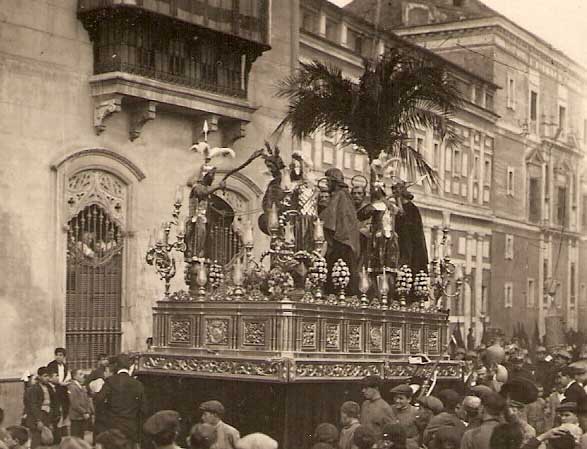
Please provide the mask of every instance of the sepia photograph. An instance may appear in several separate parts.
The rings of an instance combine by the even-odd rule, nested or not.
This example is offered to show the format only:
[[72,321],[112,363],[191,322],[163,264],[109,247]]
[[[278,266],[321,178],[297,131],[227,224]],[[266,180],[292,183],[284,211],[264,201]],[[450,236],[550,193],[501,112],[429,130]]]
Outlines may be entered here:
[[0,449],[587,449],[587,1],[579,0],[0,0],[0,267]]

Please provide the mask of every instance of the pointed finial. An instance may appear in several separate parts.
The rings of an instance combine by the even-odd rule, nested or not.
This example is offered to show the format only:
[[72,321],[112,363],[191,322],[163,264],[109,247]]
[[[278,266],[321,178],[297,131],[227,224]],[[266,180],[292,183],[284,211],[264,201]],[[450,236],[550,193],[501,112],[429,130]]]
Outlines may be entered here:
[[204,120],[203,129],[204,137],[204,141],[207,142],[207,137],[209,132],[209,128],[207,120]]

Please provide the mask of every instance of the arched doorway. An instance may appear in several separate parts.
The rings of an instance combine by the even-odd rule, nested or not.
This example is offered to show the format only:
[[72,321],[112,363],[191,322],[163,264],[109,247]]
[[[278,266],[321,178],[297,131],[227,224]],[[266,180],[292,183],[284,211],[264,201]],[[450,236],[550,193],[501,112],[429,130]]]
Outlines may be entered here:
[[123,259],[123,222],[126,192],[124,184],[116,177],[107,172],[99,170],[88,170],[76,174],[68,180],[68,203],[69,209],[68,220],[66,270],[66,322],[65,331],[68,360],[71,366],[78,368],[87,368],[93,365],[99,353],[112,355],[120,351],[121,341],[121,326]]
[[239,235],[235,228],[235,212],[229,203],[222,198],[216,195],[211,195],[209,205],[209,236],[207,243],[206,256],[212,260],[224,265],[231,261],[234,256],[242,249],[242,243]]

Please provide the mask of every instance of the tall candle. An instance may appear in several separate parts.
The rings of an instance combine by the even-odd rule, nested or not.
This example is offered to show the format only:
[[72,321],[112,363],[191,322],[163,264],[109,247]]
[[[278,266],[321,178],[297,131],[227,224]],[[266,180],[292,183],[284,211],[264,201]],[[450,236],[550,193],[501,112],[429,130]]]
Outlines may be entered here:
[[252,224],[250,220],[247,220],[247,221],[244,226],[242,240],[243,238],[243,243],[245,246],[252,245],[253,243],[253,228]]
[[314,240],[317,241],[323,241],[324,239],[324,234],[322,221],[318,218],[317,218],[314,224]]
[[288,223],[289,224],[285,225],[285,230],[284,237],[285,241],[289,243],[293,242],[295,238],[294,235],[293,228],[292,224]]
[[268,221],[269,227],[270,229],[274,229],[278,227],[279,225],[279,221],[277,209],[277,206],[274,202],[271,208]]
[[183,189],[181,185],[179,186],[178,186],[176,190],[175,201],[177,204],[181,204],[183,201]]
[[178,218],[178,224],[177,231],[179,235],[181,235],[185,234],[185,218],[181,214]]

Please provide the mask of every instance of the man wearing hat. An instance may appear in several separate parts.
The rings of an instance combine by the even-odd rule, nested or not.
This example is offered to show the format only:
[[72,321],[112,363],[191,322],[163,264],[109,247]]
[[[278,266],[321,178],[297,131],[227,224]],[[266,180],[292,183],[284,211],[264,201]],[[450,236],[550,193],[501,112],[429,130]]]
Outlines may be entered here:
[[393,398],[393,405],[392,407],[399,423],[405,431],[406,437],[406,449],[416,449],[419,447],[418,440],[419,434],[416,422],[418,415],[418,409],[410,404],[413,392],[410,386],[406,384],[402,384],[395,387],[390,391]]
[[418,399],[417,402],[419,408],[416,419],[416,426],[421,436],[432,418],[442,412],[444,408],[444,406],[441,401],[437,398],[433,396],[425,396]]
[[522,432],[523,438],[523,444],[524,444],[536,436],[536,431],[533,427],[528,424],[526,417],[525,408],[525,404],[514,400],[510,400],[507,412],[509,416],[509,420],[517,423],[520,428]]
[[456,410],[461,402],[461,396],[455,391],[451,389],[443,389],[438,394],[438,398],[444,406],[444,410],[440,413],[432,418],[424,432],[423,437],[423,444],[427,446],[434,436],[434,435],[440,428],[447,427],[452,428],[454,432],[460,436],[462,436],[466,429],[465,425],[461,419],[457,416]]
[[461,442],[461,449],[489,449],[491,437],[495,428],[500,424],[502,413],[504,412],[506,405],[505,399],[498,393],[493,392],[482,397],[483,414],[482,415],[482,422],[480,426],[466,431],[463,436]]
[[180,424],[180,416],[176,411],[168,410],[164,410],[156,413],[146,420],[143,426],[144,433],[150,437],[153,442],[156,449],[180,449],[175,443],[175,440],[179,432]]
[[380,390],[382,383],[381,377],[376,376],[367,376],[361,381],[363,394],[365,399],[361,407],[360,424],[370,429],[375,433],[377,440],[381,439],[383,427],[385,424],[398,422],[393,409],[381,396]]
[[547,350],[544,346],[538,346],[535,351],[533,370],[537,383],[543,386],[545,396],[549,396],[554,387],[554,380],[555,376],[553,370],[553,364],[551,359],[548,355]]
[[199,408],[202,413],[202,422],[213,426],[216,428],[217,436],[217,440],[211,447],[211,449],[236,449],[236,444],[240,437],[239,431],[233,427],[223,422],[222,418],[224,417],[225,409],[221,402],[214,400],[210,400],[201,404]]
[[187,439],[188,447],[190,449],[210,449],[217,439],[217,435],[215,427],[209,424],[202,423],[198,423],[193,426]]
[[51,428],[56,419],[58,412],[54,391],[49,384],[50,380],[50,375],[49,370],[45,367],[40,367],[37,372],[37,378],[38,382],[27,389],[25,393],[25,411],[26,419],[25,423],[31,434],[31,448],[33,449],[41,445],[41,430],[45,427]]
[[577,405],[577,412],[581,428],[585,431],[587,428],[587,394],[579,382],[577,382],[577,378],[579,378],[585,374],[585,370],[586,369],[574,366],[567,366],[560,370],[558,374],[558,380],[564,387],[563,393],[564,397],[563,401],[572,402]]
[[461,413],[459,415],[460,418],[467,423],[467,429],[475,428],[480,426],[482,421],[480,414],[481,404],[481,399],[477,396],[466,396],[463,400],[461,410],[460,408]]

